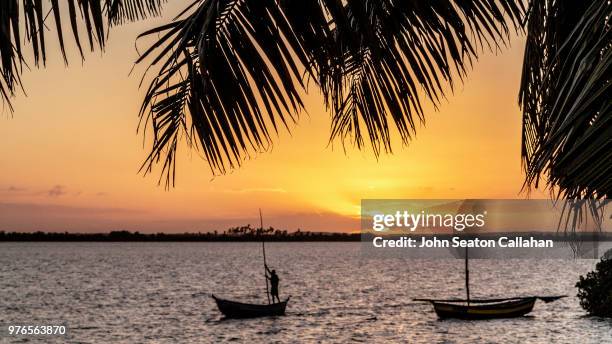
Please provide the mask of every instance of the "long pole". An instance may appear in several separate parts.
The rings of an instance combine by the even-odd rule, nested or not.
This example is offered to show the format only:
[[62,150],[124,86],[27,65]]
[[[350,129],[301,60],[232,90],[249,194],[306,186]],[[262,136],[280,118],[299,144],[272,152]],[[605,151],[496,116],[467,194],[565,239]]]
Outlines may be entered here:
[[267,272],[266,266],[267,266],[266,262],[265,243],[264,233],[263,226],[263,221],[261,209],[259,209],[260,217],[260,229],[262,237],[262,246],[264,265],[264,274],[266,285],[266,293],[268,301],[268,304],[270,304],[270,296],[268,283]]
[[469,307],[470,302],[470,298],[469,279],[469,275],[468,256],[468,247],[466,247],[465,250],[465,283],[467,298],[467,303]]

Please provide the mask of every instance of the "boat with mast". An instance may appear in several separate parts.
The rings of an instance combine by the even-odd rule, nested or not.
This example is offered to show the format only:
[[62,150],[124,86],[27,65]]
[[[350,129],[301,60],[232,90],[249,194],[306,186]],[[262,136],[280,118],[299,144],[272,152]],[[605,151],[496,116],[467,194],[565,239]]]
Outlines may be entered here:
[[269,316],[281,316],[285,314],[286,307],[291,296],[288,297],[283,301],[275,303],[271,302],[271,301],[268,283],[268,279],[266,276],[266,259],[264,234],[262,213],[260,208],[259,212],[260,216],[260,232],[262,239],[262,248],[264,267],[264,276],[266,284],[266,292],[268,304],[258,304],[246,303],[224,299],[211,295],[215,301],[220,312],[227,318],[249,318]]
[[510,318],[524,316],[532,311],[536,301],[539,299],[547,303],[566,297],[566,295],[556,296],[535,296],[489,299],[471,299],[470,295],[468,247],[465,247],[465,281],[466,299],[450,299],[446,300],[438,299],[414,299],[414,301],[421,301],[430,302],[433,306],[436,313],[440,319],[452,318],[468,320],[476,320],[506,318]]

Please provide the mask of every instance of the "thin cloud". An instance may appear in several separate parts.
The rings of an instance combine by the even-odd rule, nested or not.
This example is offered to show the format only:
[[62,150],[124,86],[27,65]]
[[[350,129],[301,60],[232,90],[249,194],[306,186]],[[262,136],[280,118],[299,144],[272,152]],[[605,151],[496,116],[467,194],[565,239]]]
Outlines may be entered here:
[[27,189],[22,187],[18,187],[13,185],[11,185],[5,189],[3,190],[9,192],[13,192],[17,193],[20,192],[27,191]]
[[61,185],[56,185],[46,192],[49,197],[59,197],[65,195],[67,192],[65,187]]
[[280,188],[247,188],[243,189],[233,189],[225,190],[222,192],[231,193],[286,193],[288,192],[284,189]]
[[25,203],[4,203],[0,201],[0,231],[64,231],[83,232],[100,231],[104,232],[119,229],[135,227],[150,217],[145,210],[115,207],[87,207],[67,206],[51,204]]
[[[0,231],[34,231],[105,232],[121,229],[145,232],[163,232],[174,233],[222,230],[232,227],[248,224],[259,226],[259,218],[257,213],[253,212],[252,216],[220,216],[216,217],[200,216],[191,218],[182,216],[176,217],[167,217],[155,212],[144,209],[109,207],[68,206],[52,204],[24,203],[4,203],[0,200]],[[264,227],[272,226],[279,229],[294,230],[327,231],[331,232],[346,231],[358,231],[360,227],[360,218],[322,211],[315,212],[275,213],[271,211],[264,215]]]

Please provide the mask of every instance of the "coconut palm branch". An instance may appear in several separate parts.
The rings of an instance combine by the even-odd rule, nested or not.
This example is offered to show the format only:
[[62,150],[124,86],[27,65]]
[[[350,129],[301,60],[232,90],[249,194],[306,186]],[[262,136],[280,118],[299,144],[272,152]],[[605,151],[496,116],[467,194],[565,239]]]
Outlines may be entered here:
[[160,14],[161,4],[167,0],[12,0],[1,0],[0,5],[0,92],[3,102],[7,104],[12,112],[10,97],[22,86],[20,76],[24,68],[28,65],[23,43],[27,41],[32,53],[31,55],[35,66],[44,65],[47,57],[46,34],[52,18],[64,63],[68,63],[65,48],[65,40],[63,28],[69,25],[74,41],[79,51],[81,58],[84,58],[82,43],[83,38],[79,34],[85,33],[90,50],[95,48],[104,49],[109,27],[126,22],[133,21]]
[[526,176],[525,187],[537,186],[541,179],[545,179],[549,188],[555,193],[555,197],[573,199],[604,199],[610,197],[612,189],[612,109],[611,105],[612,93],[612,46],[611,23],[612,6],[609,1],[532,1],[527,27],[527,39],[519,100],[523,110],[523,137],[522,154]]
[[391,130],[398,130],[402,143],[407,144],[415,133],[417,125],[425,120],[422,104],[422,96],[437,105],[444,96],[446,88],[452,89],[454,79],[461,80],[480,52],[506,43],[511,30],[519,30],[524,13],[522,2],[501,0],[375,1],[349,0],[195,0],[176,20],[140,35],[155,40],[137,61],[155,71],[141,109],[142,124],[153,133],[152,149],[142,168],[147,173],[159,162],[162,166],[162,180],[168,186],[174,183],[176,152],[182,141],[202,152],[214,174],[224,173],[241,165],[245,158],[270,148],[278,130],[290,130],[303,107],[302,96],[310,82],[319,89],[331,114],[331,139],[363,147],[366,137],[376,155],[391,151]]

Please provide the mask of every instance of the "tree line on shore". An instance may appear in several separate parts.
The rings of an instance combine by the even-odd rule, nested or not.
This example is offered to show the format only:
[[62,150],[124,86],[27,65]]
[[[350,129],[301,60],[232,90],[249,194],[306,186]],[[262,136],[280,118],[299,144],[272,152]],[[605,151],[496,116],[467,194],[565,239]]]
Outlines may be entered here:
[[[76,232],[46,232],[42,231],[28,232],[12,232],[0,230],[0,241],[143,241],[272,241],[351,241],[370,240],[377,234],[369,233],[324,232],[304,231],[299,229],[292,231],[277,229],[273,227],[263,228],[256,228],[249,225],[232,227],[222,231],[169,233],[142,233],[138,231],[119,230],[115,231],[94,233]],[[547,232],[511,233],[487,233],[478,235],[478,237],[496,237],[502,234],[512,236],[531,235],[540,239],[587,241],[612,241],[612,233],[571,233]],[[441,239],[449,239],[457,233],[423,233],[427,237],[435,236]],[[476,235],[464,233],[462,237],[475,239]],[[398,239],[399,235],[388,237]]]
[[360,241],[360,233],[321,232],[303,231],[299,229],[291,232],[270,227],[266,228],[255,228],[250,225],[229,228],[221,232],[216,230],[209,232],[157,233],[144,233],[121,230],[104,233],[51,232],[38,231],[34,232],[12,232],[0,231],[0,241],[259,241],[263,240],[268,241]]

